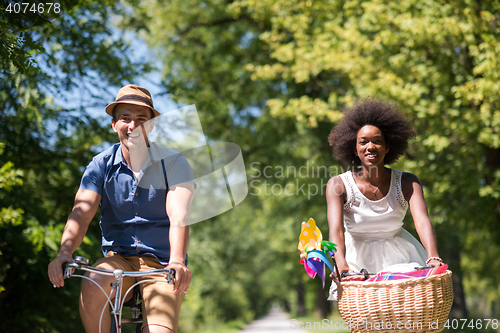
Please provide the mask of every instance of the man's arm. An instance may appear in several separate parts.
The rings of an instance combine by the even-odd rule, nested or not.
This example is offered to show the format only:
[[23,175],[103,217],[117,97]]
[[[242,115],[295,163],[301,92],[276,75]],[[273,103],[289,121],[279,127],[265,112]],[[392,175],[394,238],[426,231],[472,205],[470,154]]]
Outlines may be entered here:
[[174,287],[174,292],[180,293],[188,290],[191,279],[191,271],[184,265],[185,261],[189,239],[189,218],[192,199],[193,199],[194,187],[194,183],[185,182],[171,187],[167,193],[166,208],[170,223],[169,242],[170,240],[170,260],[167,268],[176,270],[176,279]]
[[89,225],[97,210],[102,196],[92,190],[81,190],[76,193],[74,206],[65,226],[61,240],[61,246],[57,257],[49,264],[48,273],[50,280],[56,287],[60,287],[64,286],[64,282],[62,268],[63,263],[71,261],[74,252],[82,242]]

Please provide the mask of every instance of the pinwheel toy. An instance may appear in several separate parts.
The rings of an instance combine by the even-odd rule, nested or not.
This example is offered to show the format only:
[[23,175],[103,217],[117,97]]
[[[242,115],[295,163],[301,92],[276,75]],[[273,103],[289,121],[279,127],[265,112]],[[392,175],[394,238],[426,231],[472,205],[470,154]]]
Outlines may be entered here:
[[[312,217],[306,222],[302,222],[301,227],[301,232],[299,238],[298,250],[300,251],[301,263],[304,267],[307,274],[313,279],[318,274],[322,280],[324,289],[325,281],[325,264],[333,273],[334,267],[337,269],[335,263],[334,256],[336,249],[336,245],[328,241],[324,241],[320,229],[316,226],[316,222]],[[330,259],[330,257],[333,261],[333,266]]]

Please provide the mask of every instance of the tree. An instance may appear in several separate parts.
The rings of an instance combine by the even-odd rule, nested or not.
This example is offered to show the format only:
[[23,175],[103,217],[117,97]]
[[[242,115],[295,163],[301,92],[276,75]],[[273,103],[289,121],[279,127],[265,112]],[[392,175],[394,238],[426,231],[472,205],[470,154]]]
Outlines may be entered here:
[[[61,16],[43,24],[34,24],[31,16],[23,16],[21,24],[13,24],[14,13],[10,16],[2,8],[0,26],[1,59],[0,76],[0,140],[4,145],[4,151],[0,157],[2,174],[7,173],[1,194],[1,207],[3,215],[0,225],[0,286],[0,310],[3,314],[0,330],[14,332],[32,331],[35,327],[39,332],[73,330],[82,331],[78,314],[78,301],[79,283],[73,281],[63,290],[53,290],[47,275],[47,264],[58,252],[61,233],[84,167],[96,152],[97,148],[114,139],[107,126],[89,114],[94,102],[102,107],[115,96],[107,91],[111,86],[121,85],[149,69],[148,65],[131,60],[127,39],[112,29],[109,23],[122,7],[111,2],[80,1],[76,7],[65,6]],[[94,222],[79,253],[94,259],[99,255],[100,230]]]
[[[280,79],[252,81],[253,72],[248,70],[249,65],[266,64],[269,60],[268,46],[259,39],[260,34],[271,27],[271,16],[254,19],[249,12],[221,1],[205,3],[175,1],[161,4],[134,8],[138,11],[129,21],[125,20],[122,26],[129,26],[138,21],[145,24],[151,45],[157,48],[159,57],[163,60],[166,89],[178,103],[196,103],[200,112],[206,135],[211,139],[235,142],[242,147],[247,163],[251,193],[244,204],[237,207],[231,214],[240,215],[244,205],[249,205],[258,217],[251,220],[253,232],[239,235],[239,237],[259,239],[263,233],[270,238],[264,247],[257,247],[262,254],[254,254],[262,258],[264,270],[255,270],[265,277],[259,288],[274,291],[268,294],[267,305],[274,301],[289,303],[294,307],[295,288],[300,289],[305,279],[296,248],[301,221],[312,215],[322,223],[322,229],[326,231],[326,218],[323,194],[329,174],[336,171],[328,169],[331,160],[327,151],[326,139],[331,125],[323,122],[316,129],[294,119],[279,119],[270,115],[265,107],[266,99],[278,96],[302,96],[311,88],[308,84],[284,82]],[[196,238],[198,228],[204,228],[194,225],[191,237]],[[215,238],[214,243],[225,242],[225,238]],[[191,263],[196,266],[197,256],[192,256]],[[316,288],[316,281],[306,282]],[[223,259],[216,257],[210,259],[218,262]],[[247,295],[252,299],[263,296]],[[253,307],[255,313],[263,308]],[[324,166],[319,172],[316,166]],[[285,284],[282,276],[287,276]]]
[[[5,192],[10,192],[14,186],[22,185],[22,171],[18,169],[14,169],[12,162],[6,162],[0,169],[0,190],[3,190],[0,193],[0,197],[3,201],[6,194]],[[0,227],[9,224],[14,226],[20,224],[22,220],[22,214],[25,212],[20,208],[15,209],[11,206],[9,207],[2,207],[0,215]],[[0,281],[3,281],[4,279],[6,267],[4,266],[0,274]],[[3,152],[4,144],[0,142],[0,156]],[[0,292],[4,291],[5,287],[2,285],[0,285]],[[2,255],[1,251],[0,255]]]
[[[246,202],[263,211],[261,215],[271,230],[288,230],[274,235],[278,244],[293,244],[301,220],[314,215],[322,229],[326,231],[325,202],[320,193],[308,198],[298,191],[305,184],[308,194],[330,176],[345,167],[331,158],[326,138],[330,129],[342,116],[341,109],[360,97],[375,96],[399,102],[419,134],[405,158],[393,166],[417,174],[423,183],[431,217],[437,230],[440,250],[454,272],[455,296],[454,317],[463,317],[467,314],[462,289],[488,291],[489,302],[499,297],[490,255],[498,253],[500,214],[498,203],[499,191],[500,121],[496,61],[498,57],[499,19],[498,3],[493,1],[459,1],[448,3],[436,0],[387,2],[374,1],[293,1],[275,0],[253,1],[213,1],[174,1],[151,3],[137,7],[128,22],[142,22],[144,38],[154,47],[163,64],[165,90],[179,103],[197,103],[208,136],[238,143],[244,150],[249,171],[249,180],[259,180],[251,185],[254,196],[260,191],[260,199]],[[287,277],[288,289],[298,283],[300,271],[289,266],[298,266],[294,248],[290,245],[286,251],[268,262],[286,267],[281,273]],[[290,176],[290,172],[303,166],[310,171],[325,166],[328,172],[327,177]],[[283,190],[288,183],[290,191],[300,196],[268,192],[276,185]],[[471,299],[487,296],[468,294]],[[279,173],[277,166],[285,167],[285,172]]]

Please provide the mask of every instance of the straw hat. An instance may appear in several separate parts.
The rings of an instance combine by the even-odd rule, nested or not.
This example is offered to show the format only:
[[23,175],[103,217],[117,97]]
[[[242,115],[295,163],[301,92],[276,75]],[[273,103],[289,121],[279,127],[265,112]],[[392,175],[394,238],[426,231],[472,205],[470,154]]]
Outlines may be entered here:
[[114,102],[107,105],[105,109],[106,113],[112,116],[113,115],[113,111],[116,105],[122,103],[137,105],[141,106],[145,106],[149,108],[153,111],[155,117],[160,116],[160,113],[154,109],[152,99],[150,94],[148,90],[142,87],[135,85],[130,84],[125,86],[120,89]]

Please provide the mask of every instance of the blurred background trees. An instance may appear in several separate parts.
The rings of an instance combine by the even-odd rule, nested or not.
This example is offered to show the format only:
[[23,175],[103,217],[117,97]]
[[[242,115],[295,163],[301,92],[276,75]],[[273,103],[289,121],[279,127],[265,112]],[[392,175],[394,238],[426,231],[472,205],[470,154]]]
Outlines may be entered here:
[[[373,96],[398,102],[419,134],[405,157],[390,167],[415,173],[423,183],[429,211],[438,235],[440,254],[454,272],[455,303],[453,317],[499,318],[500,292],[495,277],[500,270],[500,161],[500,91],[498,66],[500,23],[499,3],[492,1],[364,1],[289,1],[285,0],[199,1],[170,0],[123,3],[80,1],[73,9],[53,22],[19,31],[2,14],[1,41],[11,52],[3,55],[0,76],[0,140],[5,146],[1,156],[0,196],[3,213],[0,222],[0,313],[6,314],[5,327],[37,327],[41,331],[58,331],[67,326],[81,332],[76,306],[77,282],[62,290],[53,291],[46,276],[46,266],[57,250],[59,238],[84,166],[101,147],[116,140],[106,123],[87,110],[95,106],[100,110],[114,97],[120,85],[134,81],[157,66],[153,73],[161,72],[161,90],[179,104],[196,104],[208,140],[234,142],[243,149],[250,191],[246,200],[231,211],[213,219],[193,225],[189,252],[193,283],[183,308],[181,331],[220,331],[221,321],[234,328],[266,312],[272,304],[280,304],[295,315],[313,312],[325,317],[333,310],[319,281],[309,279],[300,267],[296,248],[301,221],[314,217],[325,236],[328,232],[324,192],[327,180],[349,168],[335,160],[326,141],[330,130],[342,116],[341,109],[362,97]],[[96,222],[81,251],[93,259],[99,257],[99,229]],[[154,61],[133,58],[140,40],[145,41]],[[414,232],[410,216],[404,226]],[[57,297],[58,305],[45,306]]]
[[[107,126],[102,126],[101,121],[90,114],[90,108],[95,104],[100,105],[114,98],[115,92],[107,93],[110,88],[131,80],[150,66],[133,62],[128,55],[128,46],[124,39],[116,36],[109,23],[119,8],[114,7],[113,2],[82,1],[75,7],[63,7],[63,15],[48,22],[38,21],[39,17],[29,12],[25,15],[6,12],[7,1],[2,3],[0,29],[1,66],[0,71],[0,141],[2,148],[0,159],[0,195],[2,215],[0,222],[0,331],[23,332],[47,332],[73,330],[82,331],[78,313],[78,282],[60,291],[54,290],[47,278],[47,263],[57,254],[61,233],[79,183],[83,169],[101,145],[114,139]],[[99,254],[99,226],[94,222],[92,231],[85,240],[81,253],[95,259]]]

